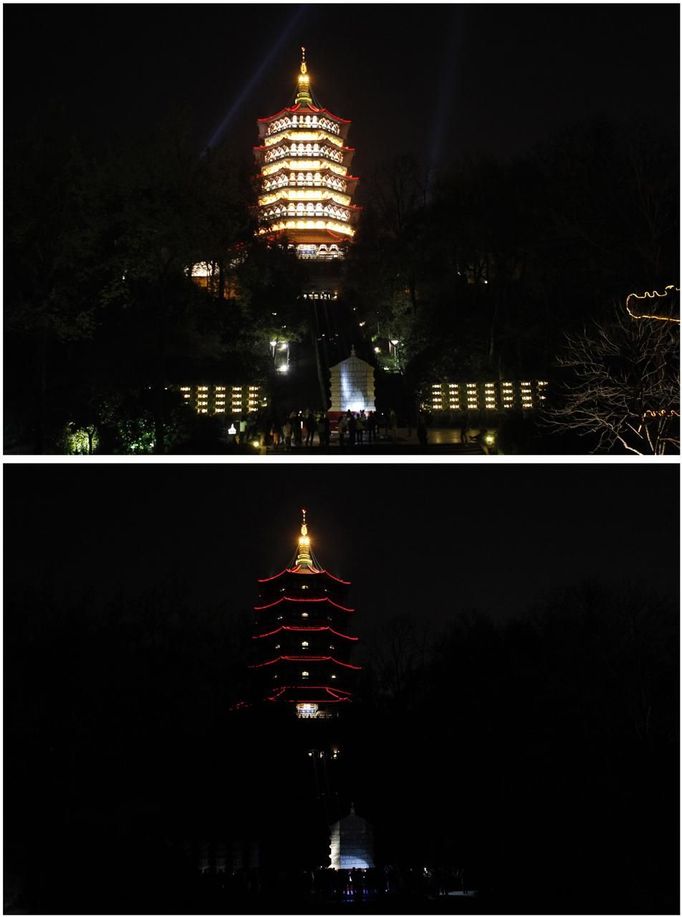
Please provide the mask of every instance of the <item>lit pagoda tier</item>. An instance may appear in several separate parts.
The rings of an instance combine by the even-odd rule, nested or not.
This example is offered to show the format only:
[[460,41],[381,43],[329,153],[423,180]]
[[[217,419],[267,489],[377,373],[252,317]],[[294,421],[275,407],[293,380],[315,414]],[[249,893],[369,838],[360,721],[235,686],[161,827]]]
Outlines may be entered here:
[[351,652],[358,639],[349,632],[355,610],[348,606],[346,595],[350,583],[335,576],[321,567],[311,549],[304,509],[297,552],[290,566],[273,576],[259,580],[260,591],[258,604],[254,607],[255,627],[252,639],[254,648],[252,665],[261,693],[269,702],[294,704],[298,717],[323,717],[331,715],[333,709],[350,702],[354,675],[361,667],[350,663]]
[[258,120],[259,136],[262,144],[254,148],[256,161],[260,170],[258,203],[259,233],[268,237],[286,239],[301,259],[326,260],[342,257],[355,232],[355,225],[360,208],[351,203],[358,179],[349,174],[354,149],[345,145],[350,122],[335,115],[318,105],[311,92],[304,48],[302,58],[298,82],[298,90],[293,104],[271,116]]

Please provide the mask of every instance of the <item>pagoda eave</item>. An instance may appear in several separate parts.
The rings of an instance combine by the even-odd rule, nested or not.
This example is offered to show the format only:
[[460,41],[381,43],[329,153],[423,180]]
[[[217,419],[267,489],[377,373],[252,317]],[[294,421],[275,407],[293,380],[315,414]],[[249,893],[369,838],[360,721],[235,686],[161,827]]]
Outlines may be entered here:
[[351,693],[325,685],[307,687],[301,686],[289,686],[276,689],[273,695],[268,697],[267,701],[283,701],[293,703],[329,704],[334,703],[349,702],[351,698]]
[[351,585],[351,581],[346,581],[333,575],[329,571],[322,569],[303,569],[297,566],[290,568],[286,568],[277,573],[272,576],[264,578],[258,578],[256,582],[261,583],[270,582],[286,574],[299,574],[306,572],[311,574],[324,575],[344,585]]
[[272,115],[257,119],[258,124],[267,124],[281,117],[286,114],[295,114],[304,113],[308,111],[318,114],[323,114],[328,116],[334,121],[340,124],[350,124],[351,120],[343,118],[334,114],[324,107],[318,107],[312,104],[301,105],[297,104],[287,107]]

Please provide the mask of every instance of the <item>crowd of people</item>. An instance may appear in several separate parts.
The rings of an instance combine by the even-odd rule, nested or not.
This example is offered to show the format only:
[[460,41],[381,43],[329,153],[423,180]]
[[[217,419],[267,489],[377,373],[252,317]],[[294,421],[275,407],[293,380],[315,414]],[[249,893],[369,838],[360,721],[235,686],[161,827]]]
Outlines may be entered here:
[[386,414],[363,410],[357,411],[348,410],[338,415],[321,411],[303,410],[293,410],[282,419],[273,414],[266,417],[255,415],[243,415],[235,425],[235,438],[240,445],[251,443],[281,451],[289,452],[293,449],[318,447],[327,448],[332,444],[332,440],[341,447],[375,444],[380,438],[389,440],[397,438],[398,420],[395,410],[391,410]]

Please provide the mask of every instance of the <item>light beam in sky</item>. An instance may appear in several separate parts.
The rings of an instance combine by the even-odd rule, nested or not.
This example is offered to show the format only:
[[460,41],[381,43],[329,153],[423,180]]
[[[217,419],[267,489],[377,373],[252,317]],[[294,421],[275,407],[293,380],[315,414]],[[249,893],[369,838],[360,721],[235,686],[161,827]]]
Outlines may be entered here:
[[259,67],[248,81],[229,109],[227,113],[206,144],[206,148],[214,148],[218,143],[224,134],[232,120],[255,87],[259,82],[284,44],[290,37],[293,31],[299,23],[306,11],[306,6],[300,6],[294,13],[289,21],[268,53],[263,59]]

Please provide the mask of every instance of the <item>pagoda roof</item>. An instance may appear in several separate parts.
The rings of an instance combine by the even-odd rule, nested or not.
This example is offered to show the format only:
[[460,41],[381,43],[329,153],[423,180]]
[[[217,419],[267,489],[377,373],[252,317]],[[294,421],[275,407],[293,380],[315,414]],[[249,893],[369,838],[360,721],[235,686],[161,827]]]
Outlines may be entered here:
[[[274,206],[278,203],[284,203],[288,205],[307,204],[323,205],[326,203],[333,204],[351,211],[355,211],[359,212],[363,209],[361,205],[350,203],[340,203],[335,201],[333,197],[329,196],[316,200],[304,199],[300,200],[294,199],[294,200],[284,197],[278,197],[270,203],[266,204],[259,204],[260,209]],[[262,197],[264,193],[273,195],[284,189],[276,189],[269,192],[261,192]],[[321,188],[320,190],[334,193],[332,189]],[[341,194],[346,192],[335,192]]]
[[336,115],[324,107],[320,107],[310,103],[303,104],[297,103],[284,108],[272,115],[256,119],[260,123],[268,123],[288,113],[293,114],[304,113],[308,112],[326,115],[336,122],[349,125],[351,121]]
[[[331,173],[343,181],[351,181],[355,182],[359,181],[359,177],[351,175],[340,175],[331,169],[329,161],[322,160],[323,168],[316,170],[316,174],[324,175]],[[268,178],[278,174],[285,166],[285,162],[289,162],[289,159],[285,159],[272,164],[279,164],[281,167],[271,172],[265,177]],[[301,168],[298,171],[310,171],[309,169]],[[296,171],[288,166],[287,171]]]
[[[351,696],[350,692],[324,685],[293,685],[291,686],[279,686],[272,695],[267,697],[267,701],[275,701],[282,700],[295,703],[305,702],[310,703],[327,703],[346,702],[351,700]],[[286,692],[293,692],[298,696],[292,697],[286,697]],[[314,696],[310,697],[301,696],[305,692],[310,692]],[[326,692],[326,696],[322,697],[318,696]]]
[[272,240],[282,236],[287,236],[293,243],[298,236],[302,242],[313,244],[349,243],[351,236],[345,234],[337,233],[332,230],[328,229],[309,228],[289,229],[284,228],[275,230],[271,230],[266,227],[263,231],[263,235]]
[[254,606],[254,611],[262,611],[278,605],[283,602],[300,603],[322,603],[326,602],[343,611],[349,613],[354,613],[356,609],[343,606],[333,600],[327,596],[316,598],[310,598],[283,596],[278,599],[265,605],[259,606]]
[[265,633],[252,635],[252,639],[259,639],[274,635],[283,631],[290,632],[320,632],[325,631],[333,633],[334,635],[350,641],[356,642],[359,638],[355,636],[341,633],[328,625],[281,625],[276,628]]
[[289,574],[325,575],[336,581],[345,585],[350,585],[350,581],[346,581],[337,577],[326,570],[321,568],[312,568],[306,565],[297,565],[283,569],[278,573],[272,576],[264,578],[259,578],[257,582],[262,583],[269,582],[278,578],[288,573]]
[[317,656],[303,654],[305,655],[281,655],[273,659],[260,663],[251,664],[248,668],[259,668],[275,664],[282,661],[286,662],[301,663],[329,662],[342,667],[357,670],[361,670],[362,666],[344,662],[337,659],[329,655]]

